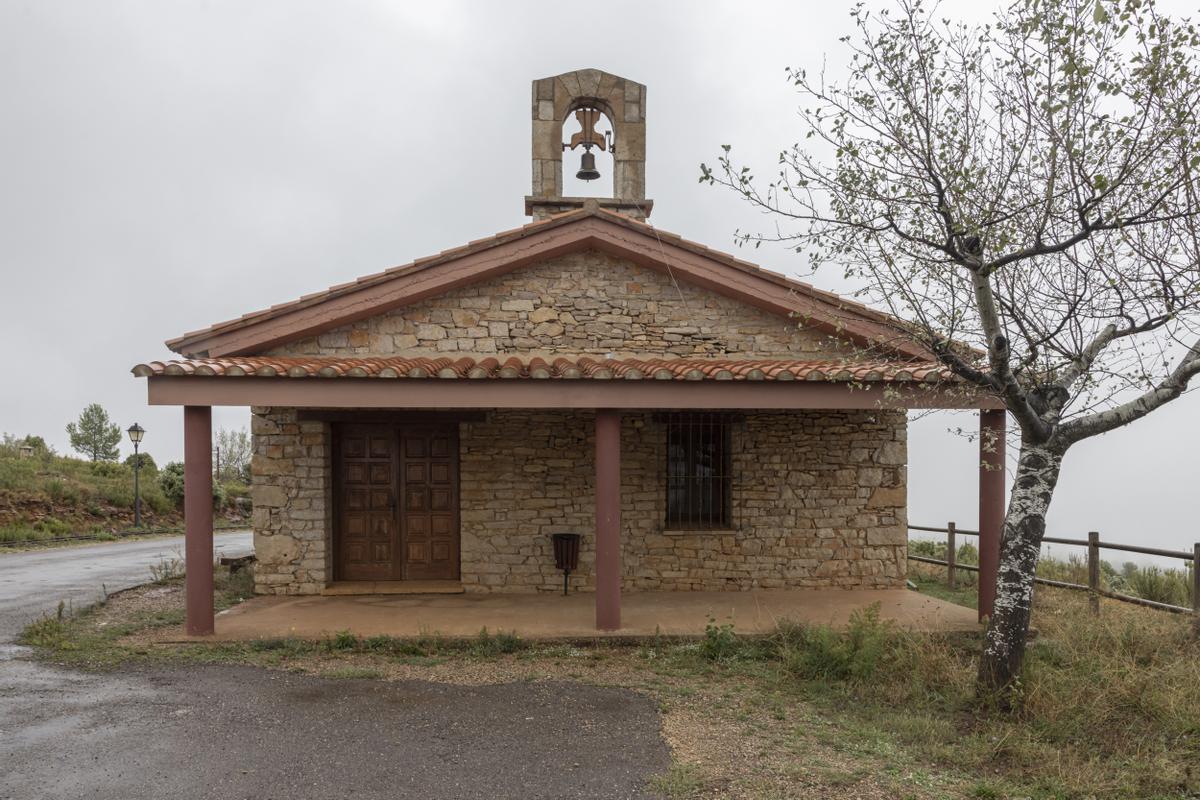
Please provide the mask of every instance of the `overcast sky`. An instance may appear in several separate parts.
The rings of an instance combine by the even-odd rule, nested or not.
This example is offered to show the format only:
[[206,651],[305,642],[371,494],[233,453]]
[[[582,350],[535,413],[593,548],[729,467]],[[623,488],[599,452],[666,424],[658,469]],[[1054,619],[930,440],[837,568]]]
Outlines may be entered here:
[[[653,224],[714,247],[733,250],[732,231],[765,223],[727,193],[697,184],[698,166],[730,142],[743,157],[769,168],[779,148],[802,137],[784,67],[841,65],[836,39],[850,28],[840,3],[505,3],[392,2],[0,0],[0,432],[40,434],[60,450],[68,449],[64,427],[88,402],[101,402],[124,428],[138,420],[147,430],[145,446],[160,462],[181,457],[181,411],[146,406],[144,381],[129,376],[134,363],[170,356],[165,339],[524,223],[522,199],[530,190],[530,80],[591,66],[648,84],[648,195],[655,200]],[[1200,539],[1200,521],[1185,512],[1199,487],[1200,392],[1131,426],[1071,451],[1051,514],[1051,530],[1062,536],[1099,528],[1108,539],[1181,547]],[[972,415],[939,415],[915,422],[910,429],[910,519],[915,523],[976,524],[975,446],[948,433],[946,428],[976,425]],[[802,268],[799,257],[779,248],[740,254],[785,274]],[[947,2],[940,13],[980,18],[982,3]],[[217,411],[217,426],[246,426],[246,410]],[[826,289],[844,290],[834,269],[816,281]],[[1174,14],[1189,10],[1187,2],[1159,3]]]

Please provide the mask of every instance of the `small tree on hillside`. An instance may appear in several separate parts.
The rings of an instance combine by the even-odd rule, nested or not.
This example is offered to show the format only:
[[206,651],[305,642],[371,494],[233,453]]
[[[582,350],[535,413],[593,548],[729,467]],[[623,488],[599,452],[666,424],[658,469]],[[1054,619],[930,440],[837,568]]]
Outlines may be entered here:
[[1019,0],[981,29],[931,18],[918,0],[902,0],[895,14],[852,11],[858,35],[843,39],[851,53],[847,79],[837,84],[799,70],[789,73],[806,105],[799,114],[815,150],[799,144],[780,154],[778,177],[764,187],[726,151],[715,168],[702,167],[701,180],[730,187],[759,208],[792,223],[792,228],[764,236],[740,235],[741,242],[784,241],[818,265],[835,263],[862,286],[864,296],[910,322],[907,333],[969,385],[1001,397],[1020,432],[1020,450],[1002,537],[997,596],[980,663],[980,689],[1008,693],[1020,671],[1029,624],[1034,573],[1063,457],[1074,444],[1132,422],[1180,396],[1200,369],[1200,78],[1197,29],[1162,16],[1150,0]]
[[77,422],[68,424],[66,428],[72,448],[95,462],[104,461],[116,461],[119,457],[119,446],[122,436],[121,428],[110,421],[108,414],[101,405],[93,403],[84,409]]

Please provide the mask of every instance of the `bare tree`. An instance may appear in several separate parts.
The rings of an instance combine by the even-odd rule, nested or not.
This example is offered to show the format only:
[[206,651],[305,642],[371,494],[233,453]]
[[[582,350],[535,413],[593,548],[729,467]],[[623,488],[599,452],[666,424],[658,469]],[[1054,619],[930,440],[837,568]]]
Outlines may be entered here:
[[780,153],[778,176],[765,185],[733,160],[728,145],[715,168],[702,165],[702,181],[729,187],[785,224],[772,234],[737,234],[741,244],[781,241],[808,255],[814,268],[836,264],[862,287],[862,295],[909,322],[906,333],[952,369],[964,384],[1000,396],[1019,429],[1020,450],[1003,531],[996,601],[980,663],[979,688],[1007,697],[1023,661],[1035,571],[1048,511],[1065,454],[1075,443],[1130,423],[1180,396],[1200,369],[1200,128],[1196,30],[1189,22],[1167,19],[1150,0],[1019,0],[979,28],[936,18],[917,0],[903,0],[890,12],[869,13],[861,4],[852,12],[856,33],[843,39],[851,57],[846,77],[834,83],[799,69],[788,72],[802,99],[806,141]]
[[235,480],[245,482],[249,480],[250,459],[252,452],[251,438],[245,429],[231,430],[221,428],[216,435],[213,447],[213,456],[214,466],[217,466],[217,479],[222,480]]

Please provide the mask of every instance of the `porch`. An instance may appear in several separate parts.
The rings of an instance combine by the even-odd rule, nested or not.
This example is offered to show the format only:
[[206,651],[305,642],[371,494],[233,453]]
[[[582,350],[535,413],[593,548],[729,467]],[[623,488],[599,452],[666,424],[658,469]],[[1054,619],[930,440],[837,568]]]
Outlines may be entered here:
[[[290,440],[271,445],[294,464],[293,476],[312,483],[303,497],[290,487],[274,486],[262,504],[276,518],[276,508],[291,508],[294,535],[263,540],[284,543],[273,556],[305,572],[305,582],[283,586],[279,594],[307,595],[303,600],[255,600],[247,609],[305,610],[320,619],[324,607],[337,620],[337,602],[382,609],[380,620],[412,617],[441,632],[474,635],[481,628],[536,629],[542,613],[557,637],[605,632],[650,636],[672,618],[681,634],[702,632],[709,612],[726,606],[761,632],[783,618],[835,623],[873,600],[865,560],[883,552],[901,568],[887,575],[887,587],[903,585],[903,566],[903,532],[903,448],[887,447],[885,416],[913,408],[971,408],[980,410],[981,616],[990,611],[1003,510],[1003,412],[997,399],[971,390],[934,367],[887,362],[846,365],[794,360],[711,361],[702,359],[573,361],[470,359],[282,359],[238,358],[138,365],[134,373],[148,377],[151,404],[184,406],[189,634],[214,633],[211,589],[210,439],[212,405],[236,405],[287,410]],[[514,412],[572,414],[576,432],[570,442],[556,442],[554,461],[565,461],[575,479],[554,503],[576,515],[565,529],[586,531],[591,541],[589,591],[563,601],[534,585],[532,597],[309,598],[340,577],[334,563],[328,497],[346,486],[313,476],[330,470],[331,426],[383,416],[509,415]],[[686,538],[638,530],[636,523],[661,515],[661,502],[642,503],[624,478],[646,473],[633,457],[650,439],[631,427],[637,420],[662,413],[729,413],[745,418],[754,447],[772,439],[760,416],[797,419],[801,435],[786,451],[746,448],[741,456],[748,465],[778,465],[792,483],[768,488],[750,476],[741,507],[763,515],[796,507],[807,494],[821,531],[811,518],[769,525],[770,544],[733,529],[686,531]],[[386,487],[356,506],[380,512],[364,526],[350,519],[339,523],[344,530],[381,528],[390,536],[397,519],[420,512],[409,533],[445,529],[457,541],[458,479],[432,484],[457,473],[459,449],[454,425],[438,444],[425,424],[418,458],[389,434],[364,448],[364,465],[348,464],[369,479],[376,467]],[[685,543],[691,563],[634,576],[622,565],[652,538]],[[545,525],[533,518],[528,525],[512,516],[524,498],[519,483],[505,489],[503,517],[488,516],[489,523],[516,523],[519,536],[539,536],[533,548],[548,546]],[[428,507],[396,507],[399,450],[423,502],[437,490],[443,499]],[[519,552],[468,560],[474,573],[510,574],[531,555]],[[760,571],[733,576],[724,564],[745,542]],[[446,545],[447,574],[399,573],[399,579],[459,578],[458,550]],[[396,580],[390,552],[381,550],[379,574],[352,575],[358,580]],[[830,585],[823,572],[837,568],[854,581],[815,596],[811,587]],[[904,589],[892,589],[897,622],[914,619]],[[783,594],[762,605],[765,569],[782,582]],[[836,459],[812,447],[826,430],[840,442]],[[528,442],[509,438],[491,453],[529,452]],[[807,488],[815,474],[830,478],[817,499]],[[880,465],[902,482],[879,487]],[[492,482],[493,473],[477,471],[476,486]],[[423,552],[401,536],[402,554]],[[708,592],[712,581],[741,591]],[[528,483],[528,469],[503,471]],[[285,616],[266,629],[291,630]],[[683,591],[658,594],[676,582]],[[702,568],[711,573],[698,579],[690,570]],[[519,429],[526,441],[534,427]],[[538,570],[553,563],[540,557]]]
[[710,619],[719,625],[732,624],[738,634],[769,634],[782,620],[817,625],[845,626],[854,612],[878,602],[881,617],[904,629],[926,632],[978,631],[976,611],[906,589],[803,589],[738,592],[625,592],[621,599],[621,630],[596,630],[593,594],[460,594],[321,596],[259,596],[216,616],[214,639],[231,641],[294,637],[306,639],[323,638],[347,630],[360,637],[385,636],[408,638],[429,635],[457,638],[477,636],[481,630],[511,632],[530,640],[566,640],[617,637],[635,639],[657,636],[701,637]]

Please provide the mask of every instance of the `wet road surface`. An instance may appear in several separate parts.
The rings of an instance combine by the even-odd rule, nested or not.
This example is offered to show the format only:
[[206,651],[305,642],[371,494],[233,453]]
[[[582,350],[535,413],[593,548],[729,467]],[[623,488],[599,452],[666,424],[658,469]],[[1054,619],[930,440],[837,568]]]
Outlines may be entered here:
[[[76,606],[93,604],[105,590],[111,592],[149,582],[150,567],[166,559],[182,559],[183,536],[173,537],[18,552],[0,552],[0,643],[11,641],[24,626],[34,619],[55,609],[60,600]],[[219,555],[234,556],[244,555],[253,551],[252,535],[248,530],[214,534],[214,548]]]
[[[403,798],[418,800],[647,799],[646,780],[671,764],[654,701],[629,690],[562,683],[526,683],[471,687],[421,682],[327,679],[248,667],[212,666],[161,669],[129,668],[99,674],[66,670],[31,661],[27,650],[7,643],[22,625],[65,600],[84,606],[99,597],[103,583],[109,592],[148,581],[150,565],[179,555],[183,538],[0,555],[0,800],[77,800],[157,800],[168,797],[183,800],[305,800]],[[250,550],[250,533],[217,535],[223,554],[238,555]]]
[[256,668],[214,666],[113,674],[65,672],[18,659],[0,663],[0,798],[131,800],[234,798],[313,800],[335,798],[491,799],[646,798],[645,780],[669,767],[669,752],[659,734],[659,715],[653,700],[628,690],[561,683],[529,683],[476,686],[318,678]]

